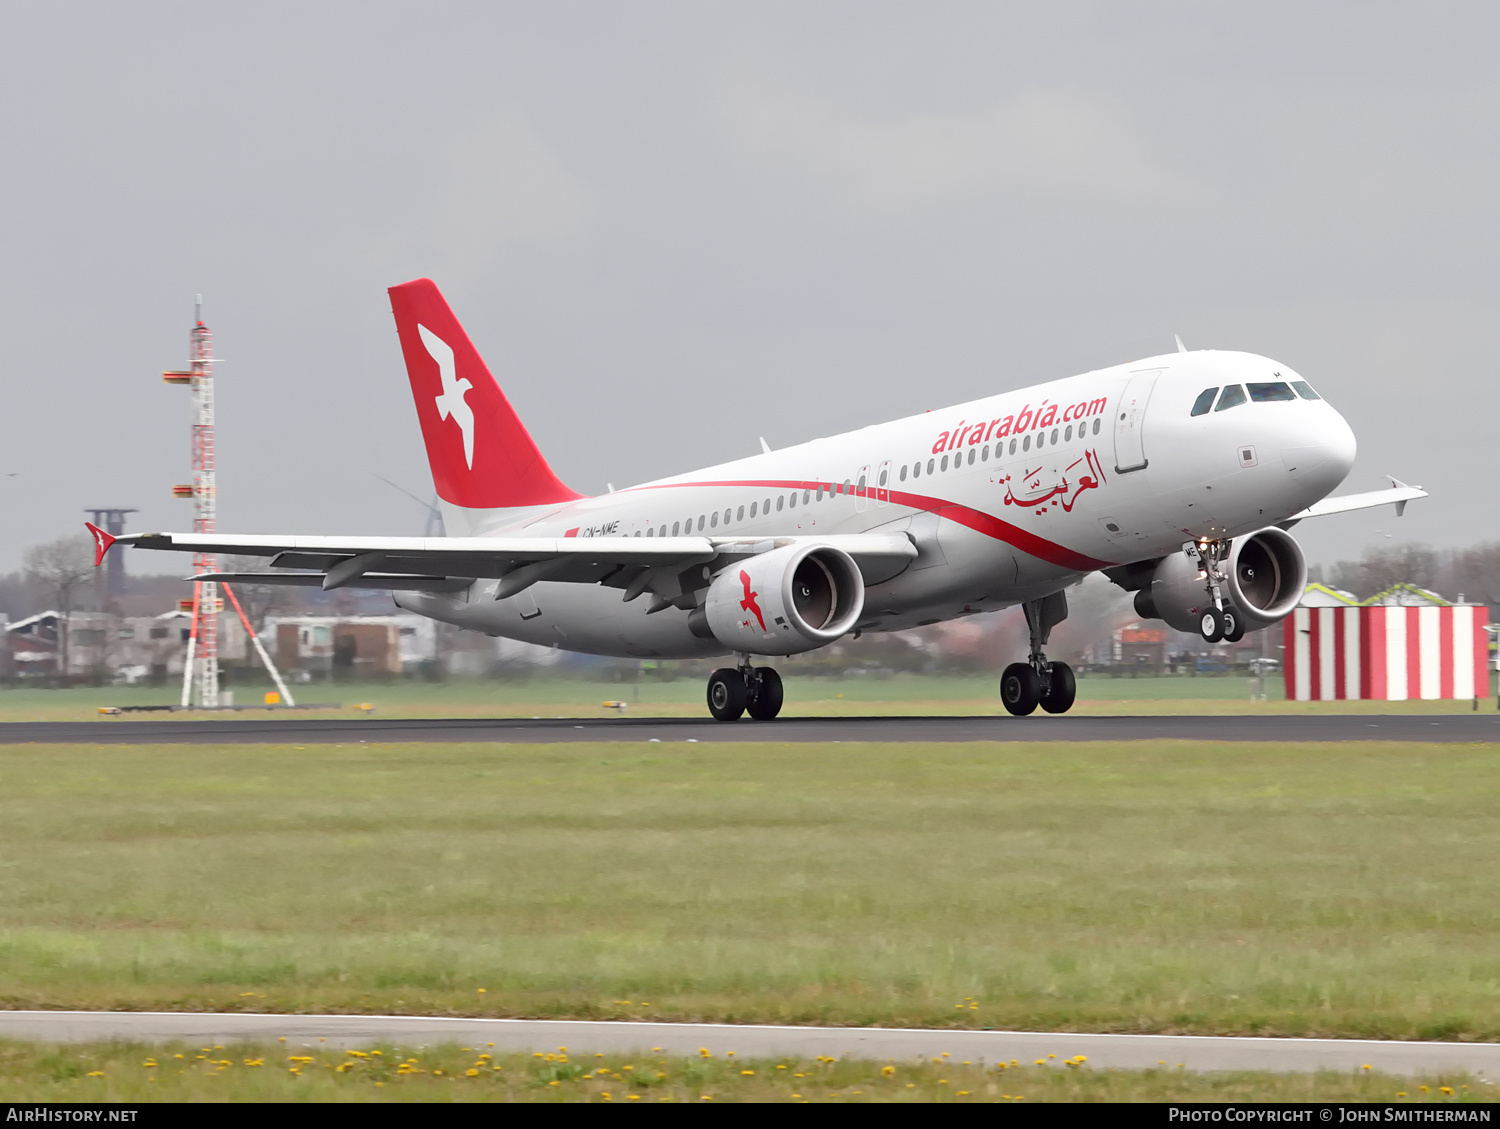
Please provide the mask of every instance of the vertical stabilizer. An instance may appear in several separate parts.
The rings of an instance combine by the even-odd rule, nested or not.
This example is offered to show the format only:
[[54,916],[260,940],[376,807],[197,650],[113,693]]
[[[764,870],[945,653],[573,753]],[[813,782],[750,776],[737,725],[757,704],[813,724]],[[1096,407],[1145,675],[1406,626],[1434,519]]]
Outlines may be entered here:
[[461,509],[494,510],[564,503],[581,497],[557,479],[434,283],[426,278],[389,288],[389,294],[436,491],[442,500]]

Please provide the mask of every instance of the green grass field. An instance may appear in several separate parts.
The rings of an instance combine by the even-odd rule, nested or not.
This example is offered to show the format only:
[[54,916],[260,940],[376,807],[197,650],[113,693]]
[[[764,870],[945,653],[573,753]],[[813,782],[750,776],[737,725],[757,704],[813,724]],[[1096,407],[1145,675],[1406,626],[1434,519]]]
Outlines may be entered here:
[[0,746],[0,1005],[22,1007],[338,1011],[1460,1039],[1500,1039],[1500,820],[1500,749],[1495,746],[1177,744],[774,745]]
[[93,1045],[52,1047],[0,1042],[0,1101],[19,1102],[466,1102],[921,1102],[925,1103],[1089,1101],[1458,1103],[1497,1100],[1500,1088],[1466,1075],[1403,1078],[1371,1073],[1268,1074],[1255,1072],[1196,1075],[1165,1066],[1145,1071],[1093,1070],[1086,1061],[989,1067],[948,1059],[893,1063],[819,1059],[744,1060],[724,1053],[685,1059],[648,1054],[629,1057],[556,1053],[496,1054],[486,1047],[384,1048],[348,1052],[286,1045]]
[[[440,683],[414,681],[310,684],[293,688],[299,703],[341,703],[340,710],[321,712],[317,716],[365,716],[355,706],[368,702],[380,717],[601,716],[610,714],[603,701],[623,701],[629,716],[706,715],[704,681],[695,677],[673,681],[609,682],[557,676],[538,676],[512,679],[456,679]],[[1252,680],[1235,674],[1131,678],[1085,677],[1079,680],[1076,712],[1092,714],[1271,713],[1447,713],[1473,710],[1471,701],[1349,702],[1298,703],[1282,700],[1280,676],[1266,679],[1267,701],[1252,701]],[[785,716],[1001,714],[997,676],[894,675],[886,678],[853,676],[838,678],[804,676],[794,661],[782,665],[787,691]],[[99,707],[170,703],[178,700],[180,688],[112,687],[0,690],[0,721],[100,719]],[[266,686],[235,686],[237,702],[259,703]],[[156,718],[202,715],[148,714]],[[1479,707],[1494,709],[1493,699]],[[259,711],[239,716],[267,716]]]

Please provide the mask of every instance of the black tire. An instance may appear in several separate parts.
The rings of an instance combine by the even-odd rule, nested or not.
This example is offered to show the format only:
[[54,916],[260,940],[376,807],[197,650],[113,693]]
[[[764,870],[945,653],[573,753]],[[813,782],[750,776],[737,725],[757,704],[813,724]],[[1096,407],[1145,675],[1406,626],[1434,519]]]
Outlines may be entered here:
[[1240,641],[1245,633],[1244,616],[1232,605],[1226,605],[1223,610],[1224,622],[1223,640],[1232,643]]
[[746,710],[752,719],[763,721],[773,720],[778,716],[784,701],[783,684],[778,672],[771,667],[755,668],[753,673],[756,683],[754,693],[750,695],[747,703]]
[[1210,607],[1199,613],[1199,628],[1201,636],[1206,642],[1213,643],[1220,641],[1224,634],[1224,615],[1219,609]]
[[744,678],[738,669],[723,668],[712,672],[707,685],[707,701],[710,712],[714,718],[720,721],[733,721],[739,719],[745,711],[748,695]]
[[1035,670],[1027,663],[1014,663],[1006,668],[1001,677],[1001,691],[1002,703],[1008,712],[1015,716],[1025,716],[1031,714],[1039,703],[1041,692],[1040,680]]
[[1053,714],[1061,714],[1067,712],[1076,700],[1076,679],[1070,667],[1066,663],[1054,662],[1049,664],[1049,675],[1046,686],[1040,695],[1039,704],[1044,711]]

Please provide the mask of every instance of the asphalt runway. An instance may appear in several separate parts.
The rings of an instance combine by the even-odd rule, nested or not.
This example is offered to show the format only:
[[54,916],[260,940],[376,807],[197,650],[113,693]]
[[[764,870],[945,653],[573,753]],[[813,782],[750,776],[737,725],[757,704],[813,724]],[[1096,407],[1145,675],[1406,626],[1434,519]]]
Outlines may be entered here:
[[1140,741],[1172,739],[1247,742],[1311,741],[1500,742],[1500,713],[1493,711],[1439,715],[1398,714],[1162,716],[874,717],[786,718],[770,722],[718,723],[703,717],[671,718],[320,719],[304,717],[160,720],[101,719],[81,722],[16,722],[0,724],[0,744],[35,743],[267,743],[272,744],[442,742],[494,742],[525,743],[618,741],[633,742],[733,741],[812,742]]
[[1059,1067],[1064,1060],[1083,1054],[1093,1068],[1182,1068],[1194,1071],[1260,1070],[1290,1072],[1376,1070],[1407,1075],[1463,1070],[1488,1078],[1500,1077],[1500,1044],[1278,1038],[1092,1034],[1036,1032],[524,1020],[389,1016],[0,1011],[0,1036],[52,1043],[111,1041],[180,1042],[194,1045],[286,1039],[288,1047],[326,1046],[345,1048],[385,1043],[417,1047],[451,1043],[506,1051],[545,1052],[566,1047],[571,1054],[663,1052],[683,1055],[735,1053],[738,1058],[826,1055],[878,1061],[949,1056],[958,1061],[1034,1063],[1039,1058]]

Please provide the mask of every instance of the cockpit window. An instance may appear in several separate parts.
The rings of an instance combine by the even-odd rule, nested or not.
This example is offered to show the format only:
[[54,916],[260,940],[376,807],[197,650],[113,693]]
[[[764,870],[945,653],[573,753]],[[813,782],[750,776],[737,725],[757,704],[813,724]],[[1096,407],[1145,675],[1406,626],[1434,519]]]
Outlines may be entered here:
[[1190,416],[1196,417],[1207,413],[1211,408],[1219,387],[1215,386],[1207,389],[1200,393],[1193,405]]
[[1236,384],[1224,387],[1214,411],[1222,411],[1246,403],[1245,393],[1242,387]]
[[1291,386],[1303,399],[1310,400],[1318,400],[1322,398],[1316,393],[1306,381],[1294,381]]
[[1284,382],[1248,383],[1249,397],[1252,402],[1259,403],[1294,400],[1295,396],[1290,387]]

